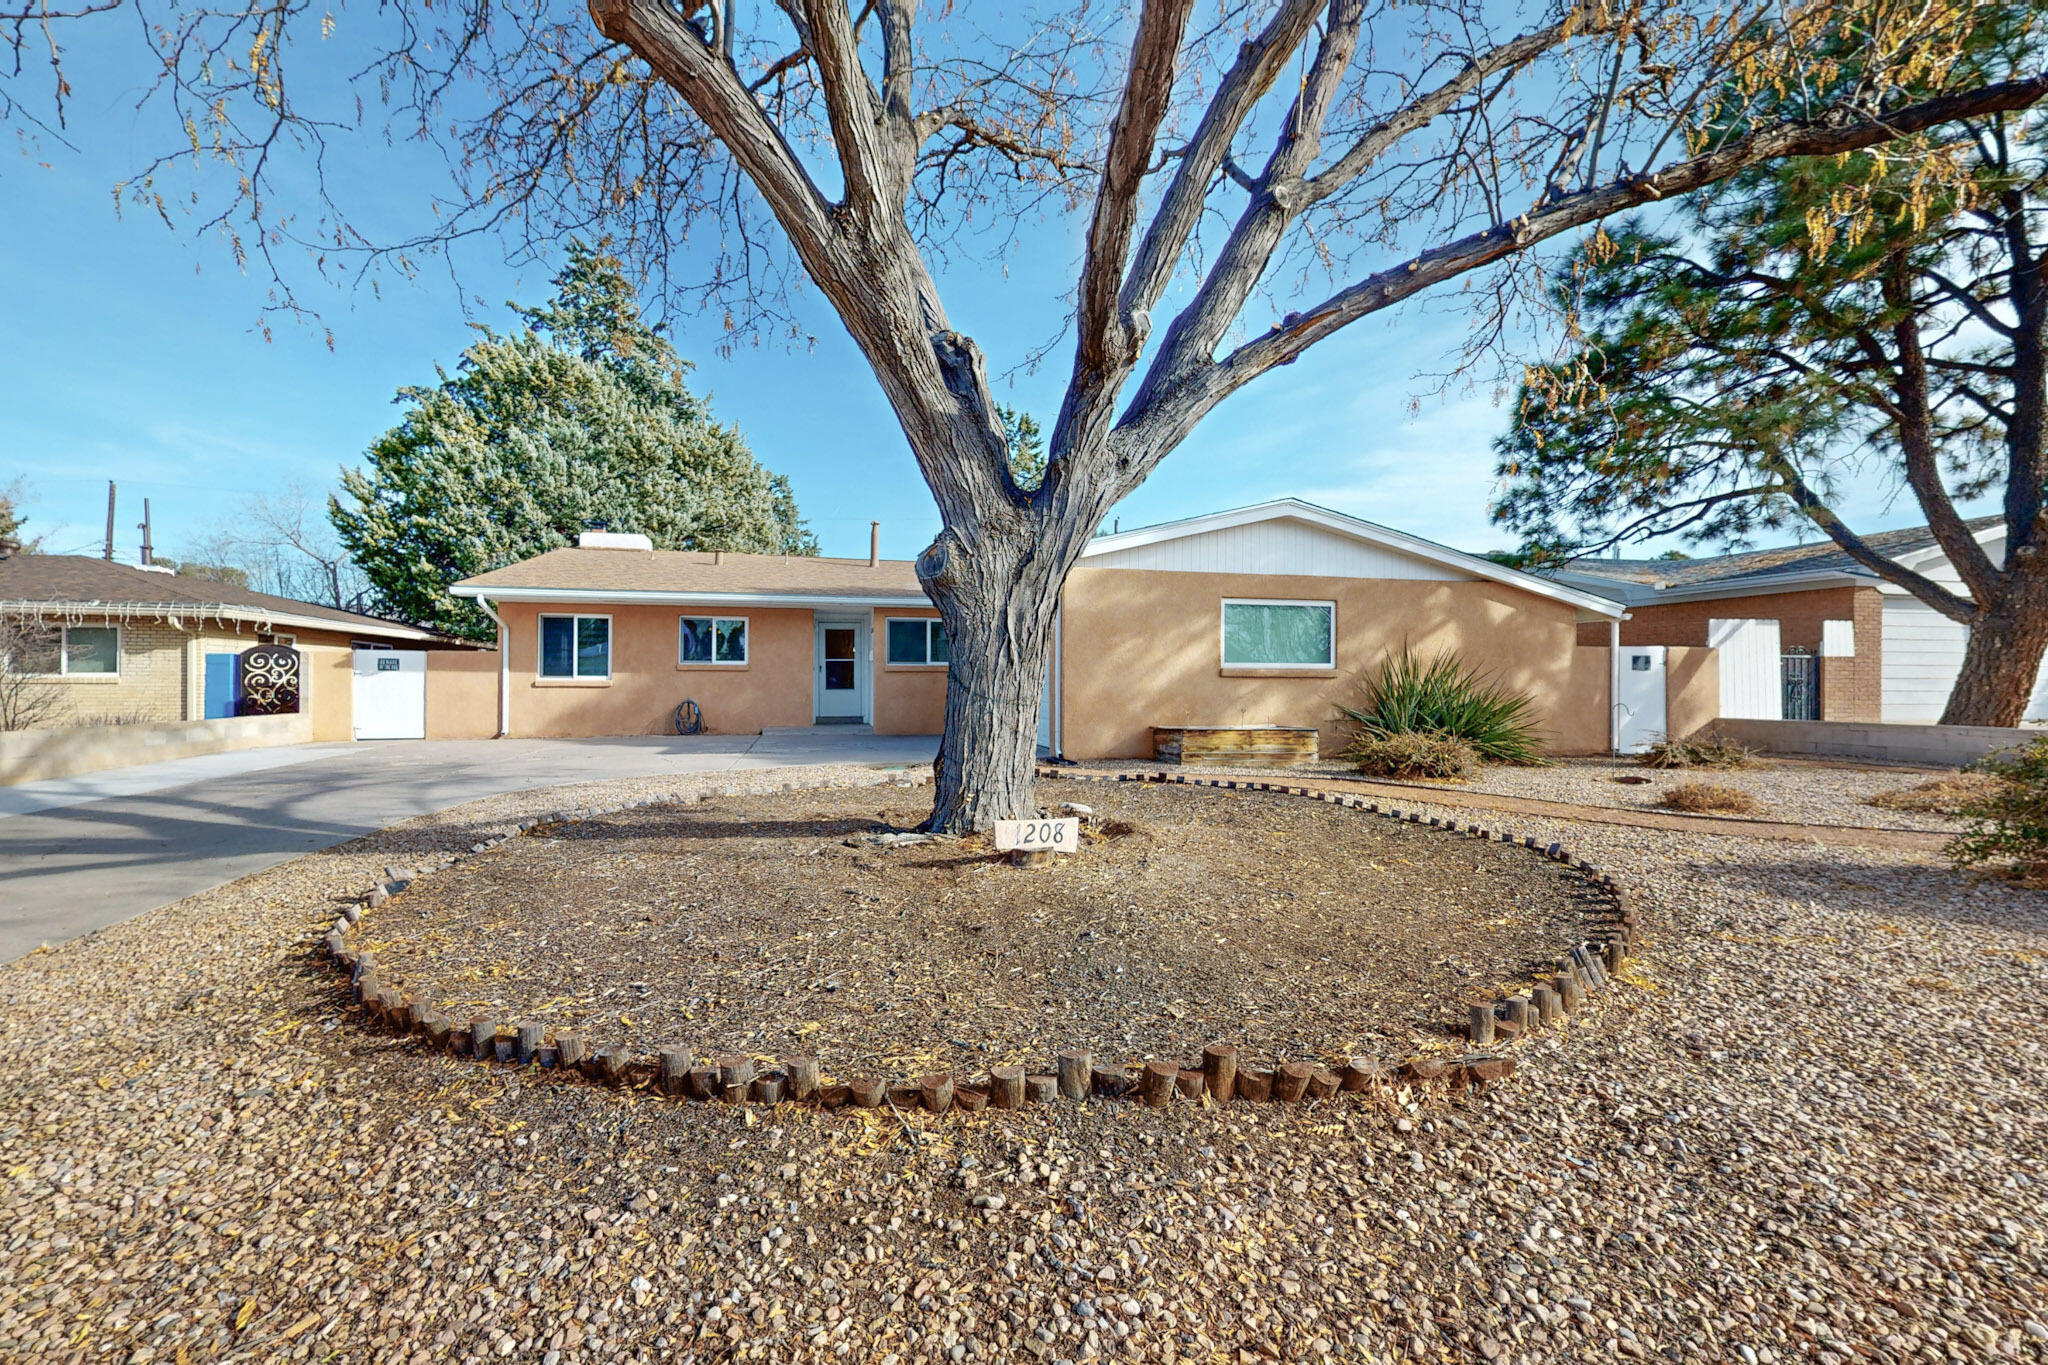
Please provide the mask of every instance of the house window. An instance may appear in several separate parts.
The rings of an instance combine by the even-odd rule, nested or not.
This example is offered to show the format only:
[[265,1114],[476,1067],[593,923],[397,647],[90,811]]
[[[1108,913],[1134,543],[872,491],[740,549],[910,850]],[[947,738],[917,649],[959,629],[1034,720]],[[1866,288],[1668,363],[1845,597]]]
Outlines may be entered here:
[[93,627],[69,626],[50,630],[45,638],[29,640],[25,673],[39,676],[118,675],[120,671],[120,629],[115,626]]
[[930,618],[891,618],[886,621],[887,643],[887,662],[892,665],[945,665],[949,658],[948,643],[943,621]]
[[679,663],[687,664],[743,665],[747,663],[747,617],[681,617],[679,624]]
[[540,677],[549,678],[608,679],[610,675],[610,618],[606,616],[541,615],[540,620]]
[[1225,666],[1277,668],[1334,668],[1334,606],[1333,602],[1264,600],[1225,600],[1222,605],[1222,661]]

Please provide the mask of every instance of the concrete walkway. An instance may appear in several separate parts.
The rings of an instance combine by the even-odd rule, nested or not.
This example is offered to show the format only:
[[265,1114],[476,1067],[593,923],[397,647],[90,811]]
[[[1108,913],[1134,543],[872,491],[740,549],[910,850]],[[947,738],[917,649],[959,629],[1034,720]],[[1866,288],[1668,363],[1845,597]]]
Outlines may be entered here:
[[406,741],[272,750],[185,760],[0,789],[0,961],[83,934],[270,866],[425,813],[503,793],[582,782],[821,764],[924,765],[936,754],[937,737],[846,734],[824,730],[757,736],[705,736],[586,740]]

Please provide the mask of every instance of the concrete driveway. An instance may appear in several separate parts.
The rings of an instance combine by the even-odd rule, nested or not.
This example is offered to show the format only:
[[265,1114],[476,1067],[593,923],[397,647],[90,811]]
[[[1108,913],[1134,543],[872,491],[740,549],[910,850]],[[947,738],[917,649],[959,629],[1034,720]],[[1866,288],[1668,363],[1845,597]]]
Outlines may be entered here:
[[10,961],[44,943],[63,941],[312,851],[331,846],[417,815],[508,792],[590,781],[825,764],[923,765],[936,754],[937,736],[877,736],[820,730],[752,736],[706,736],[579,740],[403,741],[257,751],[178,761],[57,781],[0,787],[0,961]]

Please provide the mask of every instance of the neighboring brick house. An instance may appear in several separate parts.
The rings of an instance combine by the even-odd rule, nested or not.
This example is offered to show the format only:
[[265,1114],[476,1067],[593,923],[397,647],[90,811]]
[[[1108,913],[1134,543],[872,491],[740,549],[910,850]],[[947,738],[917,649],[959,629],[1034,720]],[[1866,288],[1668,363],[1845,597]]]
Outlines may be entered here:
[[347,740],[353,734],[353,654],[356,648],[388,649],[448,644],[440,636],[412,626],[211,581],[91,557],[0,553],[0,617],[37,623],[33,632],[14,631],[19,655],[3,666],[49,695],[53,703],[37,723],[47,728],[100,723],[193,721],[235,715],[233,657],[259,644],[289,644],[301,654],[301,709],[308,713],[314,740]]
[[[1560,581],[1614,598],[1629,609],[1619,628],[1622,645],[1714,645],[1721,650],[1723,714],[1780,719],[1798,684],[1785,688],[1782,680],[1817,672],[1816,713],[1790,718],[1927,724],[1938,720],[1959,668],[1969,631],[1854,561],[1830,540],[1811,544],[1684,560],[1582,559],[1551,575]],[[1948,586],[1960,583],[1924,525],[1864,536],[1874,550]],[[1732,674],[1763,661],[1737,644],[1765,645],[1775,628],[1781,687],[1770,697],[1738,683]],[[2003,519],[1987,516],[1967,523],[1995,560],[2002,557]],[[2038,685],[2026,718],[2048,718],[2048,697]],[[1593,642],[1597,628],[1582,628],[1581,643]]]

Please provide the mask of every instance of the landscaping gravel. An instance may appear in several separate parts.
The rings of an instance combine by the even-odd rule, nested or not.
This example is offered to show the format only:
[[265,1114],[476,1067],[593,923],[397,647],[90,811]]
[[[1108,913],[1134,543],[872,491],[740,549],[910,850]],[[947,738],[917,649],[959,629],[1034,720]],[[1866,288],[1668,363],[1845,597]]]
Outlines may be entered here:
[[31,1361],[609,1361],[844,1360],[1563,1361],[2048,1360],[2048,1117],[2041,1001],[2048,996],[2048,917],[2039,894],[1959,876],[1932,856],[1503,818],[1509,829],[1564,841],[1634,881],[1651,941],[1627,978],[1562,1030],[1516,1045],[1520,1075],[1476,1098],[1151,1110],[1095,1103],[958,1119],[677,1104],[443,1058],[340,1022],[338,987],[308,960],[309,936],[382,867],[470,846],[514,818],[589,798],[527,793],[466,807],[283,866],[0,969],[0,1359]]
[[[1485,766],[1471,780],[1443,783],[1445,789],[1545,800],[1610,809],[1662,811],[1662,794],[1685,782],[1705,782],[1733,786],[1757,798],[1758,810],[1731,818],[1829,826],[1950,832],[1963,828],[1963,822],[1944,815],[1897,810],[1869,805],[1872,796],[1916,786],[1953,769],[1931,770],[1882,767],[1853,767],[1777,759],[1757,759],[1753,767],[1731,770],[1649,768],[1624,758],[1567,758],[1545,767]],[[1348,766],[1326,762],[1287,768],[1233,771],[1233,775],[1299,783],[1323,776],[1374,782]],[[1701,818],[1730,818],[1700,812]],[[1435,784],[1413,784],[1424,790]]]

